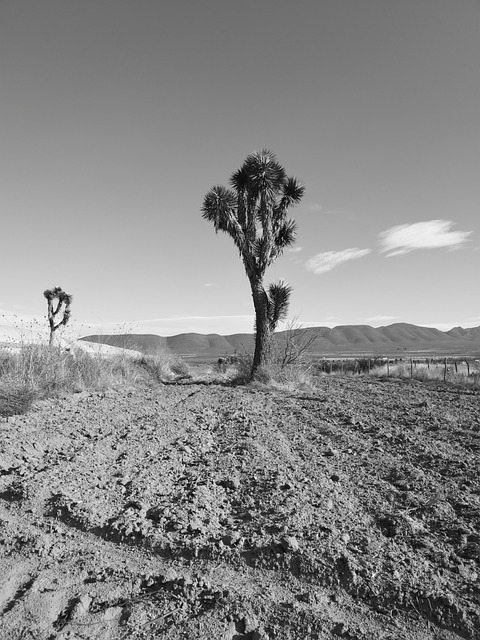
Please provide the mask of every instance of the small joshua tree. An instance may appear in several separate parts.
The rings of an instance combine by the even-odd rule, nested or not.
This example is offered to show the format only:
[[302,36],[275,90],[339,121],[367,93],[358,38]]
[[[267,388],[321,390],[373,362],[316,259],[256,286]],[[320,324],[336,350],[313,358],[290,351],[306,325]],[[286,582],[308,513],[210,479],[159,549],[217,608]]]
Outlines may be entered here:
[[[71,312],[70,307],[72,302],[73,296],[64,292],[59,286],[52,289],[44,291],[44,296],[47,300],[48,308],[48,320],[50,328],[49,346],[53,344],[54,333],[58,328],[67,324],[70,318]],[[58,313],[62,313],[62,318],[57,320]]]
[[252,371],[253,378],[259,368],[269,364],[272,354],[272,338],[278,322],[286,317],[291,289],[285,282],[264,286],[265,270],[295,241],[296,223],[287,217],[290,208],[300,202],[305,190],[304,186],[295,178],[287,176],[285,170],[270,150],[260,150],[248,156],[239,170],[232,175],[230,180],[231,190],[217,184],[205,196],[202,211],[203,217],[214,225],[215,230],[224,232],[231,236],[240,254],[251,289],[255,311],[255,349]]

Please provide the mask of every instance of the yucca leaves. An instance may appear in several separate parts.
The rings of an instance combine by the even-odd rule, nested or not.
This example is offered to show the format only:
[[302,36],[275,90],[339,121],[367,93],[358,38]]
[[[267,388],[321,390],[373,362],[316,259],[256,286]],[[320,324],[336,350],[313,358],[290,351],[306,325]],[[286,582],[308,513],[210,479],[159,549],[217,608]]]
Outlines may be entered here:
[[232,175],[230,179],[230,185],[234,188],[237,193],[248,190],[249,182],[248,175],[244,164],[240,169],[235,172]]
[[288,206],[292,206],[299,203],[303,197],[305,191],[305,187],[297,178],[293,177],[289,177],[284,184],[283,189],[284,194],[284,198],[288,201]]
[[268,319],[272,332],[276,329],[278,322],[286,319],[287,317],[290,298],[292,291],[291,286],[281,281],[280,282],[270,284],[267,291],[268,307]]
[[216,231],[220,230],[224,231],[228,231],[228,222],[231,217],[235,215],[237,200],[234,192],[220,185],[216,185],[205,196],[202,208],[202,214],[203,218],[213,223]]
[[281,164],[277,160],[275,154],[269,150],[263,149],[264,150],[254,152],[247,157],[242,168],[247,178],[248,185],[248,189],[253,195],[257,196],[261,195],[275,197],[282,188],[287,179],[285,171]]
[[294,244],[296,237],[297,226],[296,222],[292,219],[288,219],[283,222],[278,228],[276,232],[275,241],[276,246],[279,252],[283,251],[285,248]]
[[286,247],[291,245],[295,240],[296,226],[295,222],[287,218],[288,209],[297,204],[303,196],[305,188],[296,178],[287,176],[284,168],[278,161],[274,153],[266,148],[248,155],[242,166],[230,178],[231,189],[218,185],[212,188],[205,197],[202,208],[202,214],[205,219],[213,223],[215,230],[227,233],[232,237],[242,257],[247,273],[254,265],[262,278],[265,270]]

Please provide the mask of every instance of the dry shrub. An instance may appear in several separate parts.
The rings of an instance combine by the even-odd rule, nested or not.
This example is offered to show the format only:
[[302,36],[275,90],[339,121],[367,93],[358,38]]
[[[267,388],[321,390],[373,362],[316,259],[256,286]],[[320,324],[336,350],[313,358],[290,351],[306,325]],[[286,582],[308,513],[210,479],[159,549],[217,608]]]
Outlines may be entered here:
[[291,365],[306,365],[311,358],[311,349],[318,336],[310,336],[309,329],[298,322],[298,317],[294,317],[286,326],[286,328],[282,335],[277,335],[272,345],[273,357],[273,362],[283,370],[285,368]]
[[137,362],[156,380],[162,382],[174,379],[190,377],[188,366],[182,358],[165,347],[161,347],[153,354],[146,354]]
[[296,358],[294,363],[289,364],[285,363],[283,350],[273,353],[272,363],[258,368],[255,373],[253,380],[251,375],[253,362],[253,356],[249,354],[235,355],[232,362],[228,364],[223,372],[223,379],[234,384],[245,384],[251,382],[262,385],[294,392],[309,390],[315,387],[314,379],[311,374],[312,366],[303,356],[301,360]]
[[297,364],[284,367],[272,375],[272,386],[292,392],[299,392],[297,391],[308,392],[313,391],[315,387],[315,382],[308,365]]
[[247,353],[243,354],[235,354],[232,362],[228,363],[223,373],[223,378],[233,384],[245,384],[251,380],[251,373],[253,361],[252,355]]
[[459,359],[455,368],[455,361],[447,362],[447,374],[445,375],[445,364],[441,360],[426,362],[417,362],[412,365],[409,360],[404,360],[400,362],[390,363],[387,374],[387,365],[384,364],[371,370],[371,375],[382,377],[387,377],[408,379],[412,378],[424,382],[436,382],[445,381],[456,386],[476,389],[480,387],[480,372],[477,368],[476,362],[472,361],[468,370],[465,361]]
[[313,392],[316,386],[315,380],[311,372],[311,367],[307,364],[294,364],[285,366],[275,363],[268,366],[261,367],[256,371],[254,379],[255,383],[268,386],[275,389],[287,391],[292,393],[299,392]]
[[76,349],[72,355],[67,359],[67,371],[68,375],[65,381],[67,387],[72,384],[78,389],[93,389],[106,388],[122,384],[133,384],[139,379],[139,371],[132,358],[126,354],[110,355],[97,354],[93,355],[86,353],[80,349]]
[[138,376],[138,369],[129,358],[121,356],[111,356],[91,355],[78,348],[72,351],[59,347],[50,347],[40,344],[21,344],[16,351],[8,351],[4,350],[0,352],[0,387],[15,391],[15,395],[28,397],[30,393],[37,397],[48,397],[60,392],[66,392],[105,388],[124,382],[134,382]]
[[25,386],[12,383],[5,383],[0,386],[0,416],[7,417],[26,413],[31,407],[36,398],[36,395],[34,390]]

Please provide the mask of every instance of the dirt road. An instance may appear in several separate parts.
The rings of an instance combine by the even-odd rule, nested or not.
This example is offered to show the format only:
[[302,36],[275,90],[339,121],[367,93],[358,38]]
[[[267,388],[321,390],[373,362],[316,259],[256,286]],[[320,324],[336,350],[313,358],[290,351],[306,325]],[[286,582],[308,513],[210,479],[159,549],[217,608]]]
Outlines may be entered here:
[[480,448],[480,394],[446,387],[390,380],[325,377],[318,390],[307,396],[257,388],[191,384],[123,389],[100,394],[85,393],[38,403],[32,412],[0,423],[0,638],[11,640],[156,638],[210,640],[313,639],[412,640],[480,638],[480,489],[478,469]]

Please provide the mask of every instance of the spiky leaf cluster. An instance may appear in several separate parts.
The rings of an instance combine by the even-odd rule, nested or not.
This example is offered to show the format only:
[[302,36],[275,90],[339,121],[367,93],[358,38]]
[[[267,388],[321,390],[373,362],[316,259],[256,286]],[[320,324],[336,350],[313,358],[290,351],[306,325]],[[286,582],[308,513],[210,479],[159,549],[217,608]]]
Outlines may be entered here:
[[243,260],[247,274],[262,277],[266,269],[286,248],[294,243],[296,234],[296,222],[287,217],[288,210],[300,201],[304,194],[305,188],[296,178],[287,176],[285,171],[273,152],[264,149],[253,153],[247,157],[240,169],[231,176],[229,189],[220,185],[213,187],[205,196],[202,208],[202,217],[213,223],[216,231],[223,231],[231,236]]
[[292,290],[291,286],[283,282],[279,282],[270,284],[267,291],[267,315],[270,328],[272,332],[276,329],[278,322],[286,320],[288,312],[289,303]]

